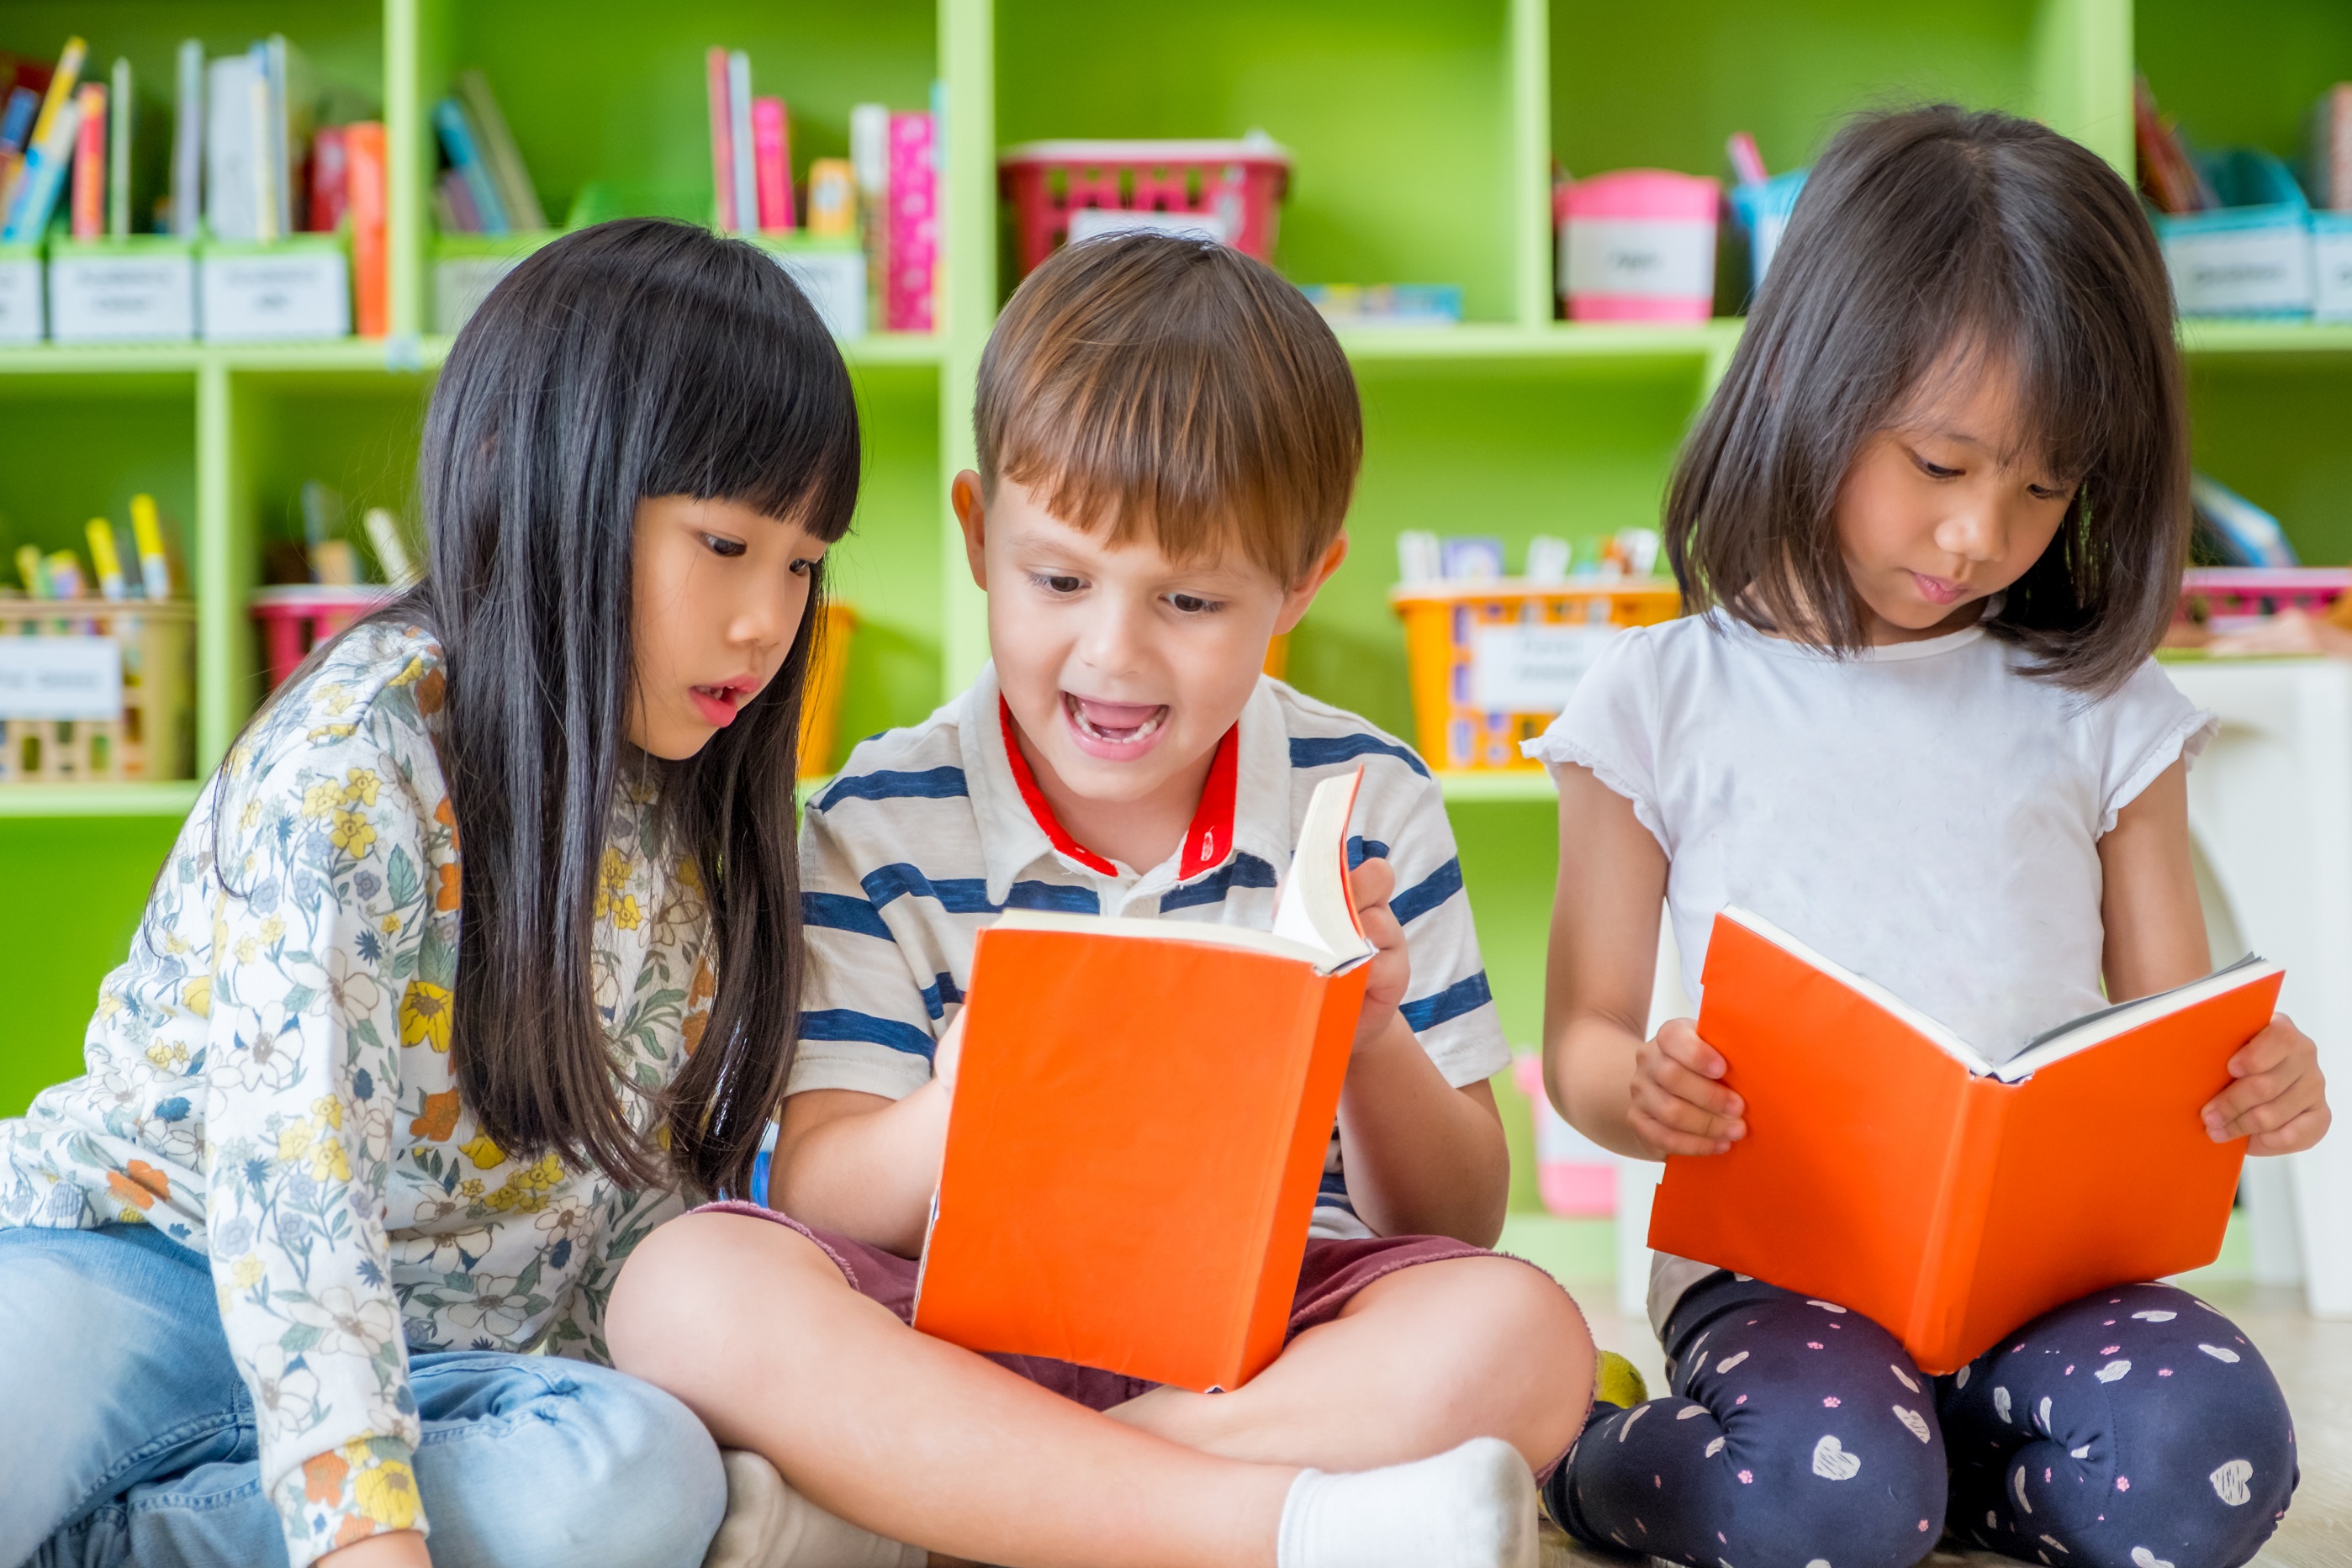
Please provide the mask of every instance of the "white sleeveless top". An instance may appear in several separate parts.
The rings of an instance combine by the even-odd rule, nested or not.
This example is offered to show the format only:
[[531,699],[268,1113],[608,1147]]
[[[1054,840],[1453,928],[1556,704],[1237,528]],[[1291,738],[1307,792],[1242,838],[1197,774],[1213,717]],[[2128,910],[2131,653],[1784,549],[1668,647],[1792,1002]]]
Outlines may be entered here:
[[[2037,1033],[2103,1005],[2100,839],[2128,803],[2177,758],[2194,758],[2219,724],[2179,694],[2152,659],[2113,694],[2095,700],[2022,674],[2027,656],[1979,628],[1838,657],[1759,632],[1719,612],[1620,633],[1549,729],[1525,749],[1550,766],[1582,765],[1628,800],[1670,859],[1666,900],[1689,996],[1696,1001],[1713,916],[1730,904],[1752,911],[1945,1023],[1993,1062],[2007,1061]],[[1650,1294],[1654,1326],[1707,1266],[1662,1257]]]

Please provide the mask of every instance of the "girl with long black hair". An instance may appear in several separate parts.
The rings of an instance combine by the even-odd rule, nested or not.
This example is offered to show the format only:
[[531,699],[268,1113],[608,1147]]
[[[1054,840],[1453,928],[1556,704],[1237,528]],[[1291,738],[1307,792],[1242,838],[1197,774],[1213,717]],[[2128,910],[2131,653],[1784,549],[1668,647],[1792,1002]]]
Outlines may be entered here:
[[644,219],[585,229],[535,253],[493,292],[453,346],[428,412],[420,480],[431,548],[427,580],[313,655],[252,722],[205,789],[159,878],[128,960],[105,979],[86,1043],[88,1071],[0,1125],[0,1563],[697,1563],[726,1506],[719,1453],[683,1405],[604,1365],[603,1306],[629,1249],[692,1192],[742,1186],[785,1081],[800,956],[793,805],[796,732],[826,546],[847,529],[860,471],[857,423],[846,371],[807,300],[763,254],[687,225]]

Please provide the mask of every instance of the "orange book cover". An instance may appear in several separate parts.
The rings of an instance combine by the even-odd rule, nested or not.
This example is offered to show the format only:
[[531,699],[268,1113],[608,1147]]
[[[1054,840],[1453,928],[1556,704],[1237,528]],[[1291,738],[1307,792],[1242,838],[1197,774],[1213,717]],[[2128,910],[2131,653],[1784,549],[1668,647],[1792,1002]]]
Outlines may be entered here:
[[1998,1067],[1939,1024],[1752,915],[1734,909],[1717,916],[1706,961],[1697,1033],[1727,1059],[1726,1082],[1745,1099],[1748,1134],[1723,1155],[1669,1158],[1654,1209],[1649,1245],[1848,1306],[1894,1332],[1925,1372],[1948,1374],[2040,1312],[2102,1288],[2199,1268],[2218,1257],[2245,1144],[2212,1142],[2199,1112],[2231,1082],[2227,1061],[2271,1019],[2284,971],[2252,958],[2176,990],[2102,1010],[2040,1037]]
[[1200,1391],[1238,1388],[1280,1352],[1366,982],[1369,954],[1346,888],[1345,831],[1360,774],[1325,781],[1311,802],[1271,933],[1196,923],[1010,912],[980,936],[965,1009],[963,1049],[913,1322],[918,1329],[971,1349],[1045,1356]]
[[356,335],[379,339],[389,333],[389,256],[387,247],[388,201],[385,131],[381,122],[357,122],[342,128],[345,165],[346,207],[352,227],[352,262]]

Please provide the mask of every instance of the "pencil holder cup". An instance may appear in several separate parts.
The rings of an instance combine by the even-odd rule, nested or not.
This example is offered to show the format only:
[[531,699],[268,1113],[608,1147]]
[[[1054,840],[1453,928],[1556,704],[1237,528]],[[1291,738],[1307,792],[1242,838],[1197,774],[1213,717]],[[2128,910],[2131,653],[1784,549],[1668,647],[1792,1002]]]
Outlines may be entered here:
[[1789,171],[1759,183],[1736,185],[1729,194],[1732,215],[1748,238],[1751,292],[1759,291],[1806,180],[1806,170]]
[[1570,319],[1661,322],[1702,321],[1712,313],[1721,189],[1717,180],[1661,171],[1632,170],[1603,174],[1559,187],[1554,211],[1559,225],[1559,286]]
[[0,600],[0,785],[74,781],[144,781],[186,778],[193,767],[192,656],[195,611],[188,601]]

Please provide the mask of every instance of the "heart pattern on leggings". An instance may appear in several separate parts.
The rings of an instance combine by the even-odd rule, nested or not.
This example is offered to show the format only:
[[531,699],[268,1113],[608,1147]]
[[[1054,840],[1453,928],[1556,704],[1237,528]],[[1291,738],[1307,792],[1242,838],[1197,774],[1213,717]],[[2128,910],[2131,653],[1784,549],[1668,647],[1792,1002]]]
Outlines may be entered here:
[[2242,1458],[2234,1458],[2226,1462],[2211,1472],[2209,1480],[2219,1498],[2231,1507],[2242,1506],[2251,1500],[2251,1492],[2247,1484],[2253,1472],[2250,1462]]
[[1853,1478],[1862,1467],[1859,1456],[1843,1449],[1837,1437],[1832,1434],[1822,1436],[1816,1444],[1811,1459],[1811,1469],[1817,1476],[1834,1480],[1843,1480]]
[[1923,1415],[1898,1405],[1892,1406],[1893,1413],[1910,1433],[1924,1444],[1931,1441],[1931,1431]]
[[2135,1546],[2131,1552],[2131,1560],[2136,1568],[2174,1568],[2174,1564],[2168,1561],[2158,1558],[2146,1546]]

